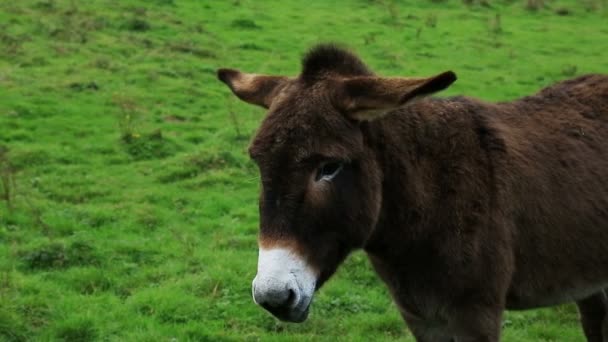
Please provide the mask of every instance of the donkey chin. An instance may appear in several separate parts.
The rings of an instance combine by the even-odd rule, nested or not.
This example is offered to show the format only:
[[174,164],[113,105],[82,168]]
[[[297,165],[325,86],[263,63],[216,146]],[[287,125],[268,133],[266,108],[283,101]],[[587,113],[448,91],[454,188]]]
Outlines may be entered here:
[[298,255],[289,250],[281,248],[260,249],[257,274],[252,283],[253,301],[267,310],[280,320],[297,323],[305,321],[308,317],[309,309],[315,290],[318,276],[314,270]]

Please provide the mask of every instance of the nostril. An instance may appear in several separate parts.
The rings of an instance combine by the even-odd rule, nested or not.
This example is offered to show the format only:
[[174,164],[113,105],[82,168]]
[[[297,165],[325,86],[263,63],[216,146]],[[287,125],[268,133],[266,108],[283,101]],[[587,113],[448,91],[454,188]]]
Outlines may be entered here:
[[285,303],[283,304],[286,306],[293,306],[293,305],[296,300],[297,295],[293,289],[289,289],[289,294],[287,299]]

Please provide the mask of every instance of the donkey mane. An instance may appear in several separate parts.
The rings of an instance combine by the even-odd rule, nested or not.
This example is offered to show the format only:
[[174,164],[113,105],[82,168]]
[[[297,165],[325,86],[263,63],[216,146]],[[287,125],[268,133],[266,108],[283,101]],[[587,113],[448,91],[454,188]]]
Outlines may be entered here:
[[304,57],[302,61],[302,72],[301,77],[306,81],[314,82],[315,80],[320,79],[329,75],[352,76],[370,76],[374,74],[356,55],[334,44],[320,44],[313,47]]

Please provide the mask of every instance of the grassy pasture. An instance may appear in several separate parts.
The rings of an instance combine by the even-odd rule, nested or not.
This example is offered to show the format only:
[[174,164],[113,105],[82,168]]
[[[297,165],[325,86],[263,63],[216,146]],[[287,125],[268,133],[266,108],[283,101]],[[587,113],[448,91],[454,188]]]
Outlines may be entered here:
[[[608,71],[608,2],[604,0],[507,1],[403,0],[300,1],[60,0],[0,0],[0,341],[182,341],[265,340],[413,341],[382,285],[374,275],[363,253],[355,253],[316,297],[309,321],[300,325],[282,324],[255,306],[250,297],[250,284],[256,269],[258,171],[245,155],[246,147],[264,113],[235,99],[215,77],[217,67],[235,67],[249,72],[298,74],[301,54],[316,42],[338,41],[357,51],[377,73],[385,75],[428,75],[453,69],[460,78],[444,95],[464,94],[489,100],[508,100],[533,92],[556,81],[586,73]],[[504,341],[583,341],[574,306],[508,313],[504,321]]]

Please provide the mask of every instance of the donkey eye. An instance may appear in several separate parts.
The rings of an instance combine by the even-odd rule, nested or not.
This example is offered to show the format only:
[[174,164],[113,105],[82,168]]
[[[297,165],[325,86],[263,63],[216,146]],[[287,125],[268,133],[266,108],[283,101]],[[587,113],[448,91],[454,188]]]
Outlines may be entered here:
[[318,170],[315,179],[317,181],[323,180],[327,181],[331,181],[334,177],[338,175],[339,173],[343,168],[343,163],[337,162],[331,162],[323,164]]

